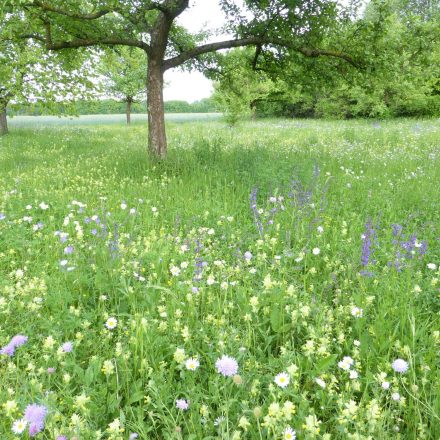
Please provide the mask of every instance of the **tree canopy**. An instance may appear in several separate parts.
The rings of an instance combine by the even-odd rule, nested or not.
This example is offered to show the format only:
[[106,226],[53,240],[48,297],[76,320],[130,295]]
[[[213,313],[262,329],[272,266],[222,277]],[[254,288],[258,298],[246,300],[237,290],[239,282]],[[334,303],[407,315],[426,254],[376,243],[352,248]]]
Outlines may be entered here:
[[146,52],[148,60],[147,83],[149,126],[149,147],[151,152],[160,157],[166,156],[166,142],[163,99],[163,75],[166,70],[197,60],[202,64],[211,61],[204,56],[220,50],[251,45],[256,48],[255,59],[264,56],[280,59],[292,55],[313,58],[324,56],[340,59],[353,65],[358,63],[343,47],[329,45],[329,36],[338,28],[351,20],[355,11],[352,3],[347,7],[335,1],[321,0],[298,0],[293,3],[289,0],[247,0],[243,2],[228,0],[218,0],[227,18],[226,30],[231,37],[218,41],[207,41],[206,33],[192,34],[178,23],[177,18],[190,7],[189,0],[166,0],[158,1],[142,0],[67,0],[60,2],[53,0],[5,0],[2,6],[4,11],[24,17],[25,26],[15,26],[13,32],[19,38],[26,38],[40,42],[53,51],[98,46],[126,46],[140,48]]

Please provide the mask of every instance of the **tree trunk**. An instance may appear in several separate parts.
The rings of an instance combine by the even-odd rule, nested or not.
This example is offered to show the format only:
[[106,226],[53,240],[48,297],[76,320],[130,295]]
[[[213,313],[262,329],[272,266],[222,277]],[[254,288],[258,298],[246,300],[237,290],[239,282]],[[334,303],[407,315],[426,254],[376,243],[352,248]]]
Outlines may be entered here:
[[131,124],[131,115],[132,99],[128,98],[126,102],[127,102],[126,111],[127,126]]
[[162,60],[157,60],[150,56],[148,65],[147,86],[147,100],[148,122],[148,146],[150,155],[154,157],[162,159],[166,157],[167,153],[167,144],[165,126],[163,94],[163,77],[164,73],[162,64]]
[[6,109],[6,104],[4,104],[0,103],[0,136],[6,135],[8,132],[8,127]]

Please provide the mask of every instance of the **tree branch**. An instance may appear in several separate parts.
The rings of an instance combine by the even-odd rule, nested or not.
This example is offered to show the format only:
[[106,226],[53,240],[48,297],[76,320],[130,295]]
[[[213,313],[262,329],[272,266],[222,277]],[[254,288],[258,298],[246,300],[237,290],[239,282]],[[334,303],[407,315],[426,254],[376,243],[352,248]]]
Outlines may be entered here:
[[189,60],[204,54],[224,49],[248,46],[253,46],[272,45],[284,47],[297,51],[307,57],[315,57],[326,56],[339,58],[344,60],[357,68],[359,66],[352,57],[345,53],[338,51],[301,47],[294,45],[289,41],[258,36],[244,38],[219,42],[205,44],[188,50],[174,57],[164,61],[164,70],[177,67]]
[[34,1],[27,6],[35,6],[47,12],[51,12],[66,16],[72,18],[82,20],[94,20],[99,18],[114,11],[110,9],[105,9],[91,13],[84,14],[76,13],[52,6],[43,2],[39,0],[32,0]]

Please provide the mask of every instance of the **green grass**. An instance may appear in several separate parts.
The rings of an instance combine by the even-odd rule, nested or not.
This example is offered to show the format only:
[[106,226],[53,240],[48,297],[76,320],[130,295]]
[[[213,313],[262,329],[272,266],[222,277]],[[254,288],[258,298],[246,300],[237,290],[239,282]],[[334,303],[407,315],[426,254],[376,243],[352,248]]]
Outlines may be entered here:
[[[440,183],[440,121],[339,122],[274,120],[248,122],[232,129],[219,120],[180,120],[168,121],[169,159],[161,163],[149,162],[146,153],[146,128],[140,121],[127,128],[122,120],[106,123],[92,118],[54,126],[43,119],[27,127],[12,119],[10,135],[0,139],[0,231],[0,347],[5,347],[16,334],[27,335],[28,343],[16,348],[14,356],[0,355],[0,439],[16,439],[11,427],[31,402],[47,406],[44,430],[35,438],[54,439],[63,434],[69,439],[128,439],[131,432],[141,439],[288,439],[288,426],[296,431],[298,439],[439,439],[440,431],[439,343]],[[238,375],[226,378],[217,372],[216,361],[225,354],[238,360]],[[399,357],[410,364],[407,373],[395,373],[391,365]],[[273,379],[285,371],[290,383],[283,389]],[[201,365],[194,371],[187,369],[184,361],[195,356]],[[189,400],[189,410],[176,409],[176,399]],[[105,325],[108,318],[117,318],[117,327],[109,331]],[[74,351],[65,354],[60,347],[69,340]],[[369,241],[372,249],[366,265],[366,249]]]

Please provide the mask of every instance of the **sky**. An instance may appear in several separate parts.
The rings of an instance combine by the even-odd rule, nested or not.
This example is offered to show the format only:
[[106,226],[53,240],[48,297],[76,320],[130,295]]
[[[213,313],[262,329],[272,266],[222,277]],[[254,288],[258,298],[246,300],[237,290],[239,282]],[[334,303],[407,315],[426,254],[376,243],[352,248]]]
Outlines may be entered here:
[[[184,72],[177,68],[170,70],[165,73],[165,80],[168,84],[164,90],[164,100],[184,100],[189,102],[193,102],[210,96],[213,90],[212,82],[206,78],[200,72]],[[192,0],[188,9],[179,17],[178,22],[192,32],[196,32],[207,28],[211,29],[221,27],[224,23],[224,15],[219,6],[217,0]]]

